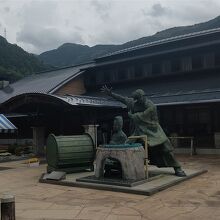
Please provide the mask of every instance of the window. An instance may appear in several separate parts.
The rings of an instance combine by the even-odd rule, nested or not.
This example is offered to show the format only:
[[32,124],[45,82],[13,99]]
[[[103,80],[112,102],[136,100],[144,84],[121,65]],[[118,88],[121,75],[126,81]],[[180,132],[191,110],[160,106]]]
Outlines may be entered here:
[[183,124],[184,120],[184,116],[182,111],[180,110],[176,110],[176,123],[179,124]]
[[128,78],[128,76],[127,72],[125,68],[120,68],[118,72],[118,78],[119,80],[123,80]]
[[174,72],[179,72],[181,69],[181,63],[180,59],[174,59],[173,61],[172,59],[171,66],[171,71]]
[[111,78],[111,81],[113,81],[117,80],[118,69],[116,68],[111,69],[109,70],[109,74]]
[[111,76],[109,71],[105,71],[103,74],[104,83],[105,82],[110,82],[111,80]]
[[164,60],[162,63],[162,70],[163,74],[166,74],[170,73],[171,69],[171,64],[169,60]]
[[220,66],[220,52],[216,52],[215,55],[215,66]]
[[210,123],[210,114],[208,110],[201,110],[199,113],[199,117],[198,115],[199,119],[199,122],[203,124],[207,124]]
[[128,69],[128,75],[129,79],[131,79],[135,78],[135,67],[133,66],[129,66]]
[[96,75],[93,73],[89,74],[86,78],[86,84],[89,85],[95,85],[96,83]]
[[199,69],[203,67],[202,56],[200,55],[196,55],[192,57],[192,68],[195,69]]
[[143,75],[146,76],[151,76],[152,74],[152,64],[150,63],[146,63],[148,64],[144,64],[143,67]]
[[192,69],[192,61],[191,57],[183,57],[181,60],[181,65],[182,63],[181,67],[183,71],[191,71]]
[[139,78],[143,76],[143,69],[141,64],[136,64],[135,67],[135,78]]
[[103,81],[103,73],[104,72],[100,71],[96,73],[96,80],[97,84],[100,84],[101,83],[102,85]]
[[214,53],[206,53],[208,54],[204,54],[204,67],[206,68],[215,66],[214,65],[215,60],[214,57]]
[[159,63],[153,63],[152,66],[152,74],[155,75],[159,75],[161,72],[161,64]]

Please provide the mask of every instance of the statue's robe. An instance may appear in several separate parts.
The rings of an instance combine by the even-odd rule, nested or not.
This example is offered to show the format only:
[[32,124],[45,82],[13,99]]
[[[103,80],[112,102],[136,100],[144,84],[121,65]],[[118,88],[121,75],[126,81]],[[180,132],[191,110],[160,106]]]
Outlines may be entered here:
[[147,135],[148,145],[151,147],[157,146],[164,143],[164,142],[168,141],[168,139],[166,135],[160,125],[158,119],[156,106],[149,100],[148,99],[145,103],[144,109],[143,110],[139,109],[141,108],[137,103],[133,103],[132,108],[130,109],[133,114],[132,121],[133,128],[132,135],[143,135],[143,134]]
[[133,136],[147,135],[147,140],[149,148],[149,153],[150,163],[159,167],[180,167],[180,165],[174,157],[173,152],[173,148],[169,140],[161,127],[159,123],[156,106],[150,100],[146,99],[144,104],[140,104],[135,102],[133,98],[124,97],[113,93],[112,96],[126,105],[128,109],[128,111],[132,113],[131,124],[130,134]]

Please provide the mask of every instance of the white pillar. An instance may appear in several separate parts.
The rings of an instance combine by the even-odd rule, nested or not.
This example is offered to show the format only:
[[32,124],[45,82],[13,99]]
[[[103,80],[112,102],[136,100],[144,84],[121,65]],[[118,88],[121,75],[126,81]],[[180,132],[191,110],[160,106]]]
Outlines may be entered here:
[[97,146],[97,127],[100,125],[83,125],[84,129],[84,132],[89,134],[92,138],[96,148]]

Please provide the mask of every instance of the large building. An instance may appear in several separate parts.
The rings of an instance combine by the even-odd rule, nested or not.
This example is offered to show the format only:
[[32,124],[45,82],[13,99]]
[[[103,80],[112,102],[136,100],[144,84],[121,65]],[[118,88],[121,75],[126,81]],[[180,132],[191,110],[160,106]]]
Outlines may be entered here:
[[[30,127],[44,127],[46,135],[51,132],[58,134],[74,134],[82,132],[82,124],[99,124],[99,141],[109,138],[110,128],[113,116],[121,113],[125,119],[125,129],[128,134],[128,123],[125,107],[121,104],[102,95],[99,88],[104,84],[112,86],[115,92],[128,96],[136,89],[140,88],[144,90],[147,96],[157,105],[161,124],[168,135],[174,135],[180,137],[194,137],[194,145],[199,153],[220,153],[220,147],[220,28],[175,37],[130,48],[100,57],[88,64],[61,69],[25,78],[11,85],[0,92],[0,111],[10,117],[20,131],[20,137],[33,135]],[[186,152],[190,144],[185,139],[179,143],[179,151]]]

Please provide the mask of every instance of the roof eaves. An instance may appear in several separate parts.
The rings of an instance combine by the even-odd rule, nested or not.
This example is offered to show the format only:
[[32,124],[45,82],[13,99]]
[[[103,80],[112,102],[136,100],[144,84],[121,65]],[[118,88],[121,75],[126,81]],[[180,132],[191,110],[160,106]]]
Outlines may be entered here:
[[94,59],[98,61],[100,59],[109,57],[120,54],[136,50],[141,49],[148,47],[150,47],[167,43],[172,42],[173,42],[186,39],[193,37],[202,36],[215,33],[218,32],[220,32],[220,28],[216,28],[214,29],[206,30],[198,32],[188,33],[190,34],[181,35],[169,38],[161,39],[163,40],[153,41],[148,43],[142,44],[132,47],[127,48],[114,52],[107,54],[103,56],[99,57],[96,59]]
[[172,49],[164,51],[156,52],[148,54],[140,55],[132,57],[119,59],[115,60],[107,61],[103,61],[93,66],[86,68],[87,69],[91,69],[97,67],[103,66],[111,64],[119,63],[133,60],[138,59],[149,57],[171,53],[177,51],[185,50],[190,49],[194,49],[199,47],[206,46],[218,43],[220,42],[220,40],[216,40],[216,41],[209,42],[191,46],[187,46],[176,49]]
[[205,100],[199,100],[185,101],[177,102],[179,101],[173,102],[157,103],[154,105],[159,106],[163,106],[178,105],[192,104],[196,104],[209,103],[213,103],[220,102],[220,99],[205,99],[207,100],[203,99]]

